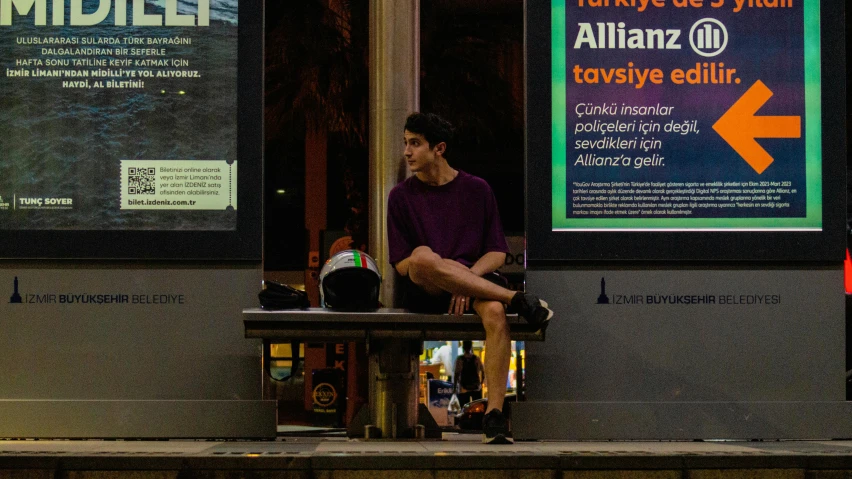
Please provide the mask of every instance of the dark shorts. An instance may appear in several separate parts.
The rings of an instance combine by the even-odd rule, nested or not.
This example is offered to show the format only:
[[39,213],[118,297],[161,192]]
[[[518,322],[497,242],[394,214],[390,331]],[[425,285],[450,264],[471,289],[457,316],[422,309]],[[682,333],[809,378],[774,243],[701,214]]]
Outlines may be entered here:
[[[452,295],[446,291],[438,295],[431,295],[413,282],[407,277],[402,277],[403,291],[403,307],[413,312],[429,314],[445,314],[448,312]],[[497,271],[484,275],[483,278],[502,287],[508,287],[508,280]]]

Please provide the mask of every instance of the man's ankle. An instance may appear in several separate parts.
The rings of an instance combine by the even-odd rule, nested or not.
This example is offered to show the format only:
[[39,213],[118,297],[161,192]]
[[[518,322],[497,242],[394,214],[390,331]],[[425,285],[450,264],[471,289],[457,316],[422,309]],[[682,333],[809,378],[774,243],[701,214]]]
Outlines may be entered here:
[[516,295],[521,293],[522,292],[509,290],[509,295],[508,300],[503,303],[510,306],[512,302]]

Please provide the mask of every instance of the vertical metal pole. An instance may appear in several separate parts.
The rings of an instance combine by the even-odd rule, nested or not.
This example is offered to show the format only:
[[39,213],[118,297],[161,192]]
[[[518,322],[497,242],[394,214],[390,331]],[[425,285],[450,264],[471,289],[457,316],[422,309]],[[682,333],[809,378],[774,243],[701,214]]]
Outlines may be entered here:
[[387,197],[391,189],[408,174],[402,154],[402,141],[404,122],[407,115],[419,109],[419,83],[420,45],[419,29],[420,0],[370,0],[370,121],[369,125],[370,163],[370,222],[369,254],[376,259],[384,280],[381,292],[381,301],[386,307],[394,306],[394,276],[388,261],[386,218]]

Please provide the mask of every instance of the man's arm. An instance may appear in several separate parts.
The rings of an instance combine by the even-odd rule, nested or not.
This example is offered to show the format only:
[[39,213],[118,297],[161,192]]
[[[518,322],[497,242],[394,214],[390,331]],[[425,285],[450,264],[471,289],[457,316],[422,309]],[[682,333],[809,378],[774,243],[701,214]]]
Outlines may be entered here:
[[506,253],[493,251],[486,253],[469,269],[475,274],[479,276],[483,276],[496,270],[505,264]]
[[[479,259],[470,269],[476,276],[483,276],[496,270],[505,264],[506,253],[500,252],[488,252]],[[394,265],[397,272],[404,277],[408,276],[410,257],[407,257]],[[458,266],[464,266],[460,264]]]
[[400,194],[396,187],[395,187],[388,196],[387,213],[387,229],[388,249],[389,259],[394,267],[403,277],[407,277],[410,263],[409,259],[416,245],[412,243],[409,232],[411,228],[410,219],[406,214],[405,208],[400,199]]

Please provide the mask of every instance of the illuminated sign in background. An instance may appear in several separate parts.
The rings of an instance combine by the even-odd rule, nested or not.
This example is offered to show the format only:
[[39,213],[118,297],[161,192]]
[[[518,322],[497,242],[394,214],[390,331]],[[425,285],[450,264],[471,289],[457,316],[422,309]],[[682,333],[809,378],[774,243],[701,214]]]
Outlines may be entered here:
[[552,0],[552,231],[615,230],[821,230],[822,226],[822,183],[820,41],[818,0]]
[[237,0],[42,1],[0,0],[0,185],[0,230],[87,230],[232,231],[237,229]]

